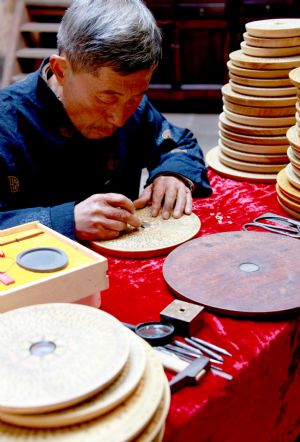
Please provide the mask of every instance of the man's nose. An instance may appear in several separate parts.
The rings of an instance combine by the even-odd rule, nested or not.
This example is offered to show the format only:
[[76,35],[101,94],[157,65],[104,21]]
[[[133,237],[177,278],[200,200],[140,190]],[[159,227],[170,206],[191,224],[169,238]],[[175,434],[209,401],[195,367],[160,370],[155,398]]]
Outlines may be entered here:
[[130,114],[128,111],[128,107],[127,109],[126,106],[119,106],[111,111],[108,118],[109,122],[113,124],[114,126],[121,127],[125,124],[126,120],[129,118]]

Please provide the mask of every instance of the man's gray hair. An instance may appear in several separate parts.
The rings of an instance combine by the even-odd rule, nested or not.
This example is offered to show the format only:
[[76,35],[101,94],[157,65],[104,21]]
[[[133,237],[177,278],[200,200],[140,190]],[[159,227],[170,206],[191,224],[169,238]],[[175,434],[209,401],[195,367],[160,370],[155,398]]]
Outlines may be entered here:
[[161,34],[152,14],[141,0],[73,0],[70,7],[66,11],[60,25],[57,37],[57,41],[59,53],[64,53],[70,62],[73,70],[77,73],[81,71],[96,74],[97,69],[103,66],[110,67],[115,71],[127,75],[141,70],[155,68],[159,63],[161,56]]

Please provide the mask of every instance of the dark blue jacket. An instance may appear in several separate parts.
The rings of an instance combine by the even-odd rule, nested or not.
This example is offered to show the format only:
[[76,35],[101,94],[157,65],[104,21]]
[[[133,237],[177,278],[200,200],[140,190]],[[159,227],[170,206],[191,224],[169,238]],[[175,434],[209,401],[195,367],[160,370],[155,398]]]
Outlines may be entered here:
[[180,174],[196,183],[195,196],[208,196],[211,192],[200,147],[190,131],[173,126],[153,107],[145,96],[137,110],[124,126],[110,137],[100,140],[89,140],[82,136],[71,123],[61,103],[43,79],[39,70],[22,81],[0,90],[0,229],[36,220],[67,236],[74,238],[74,205],[95,193],[112,192],[121,193],[132,199],[138,198],[141,170],[147,166],[149,173],[148,184],[159,174],[167,173]]

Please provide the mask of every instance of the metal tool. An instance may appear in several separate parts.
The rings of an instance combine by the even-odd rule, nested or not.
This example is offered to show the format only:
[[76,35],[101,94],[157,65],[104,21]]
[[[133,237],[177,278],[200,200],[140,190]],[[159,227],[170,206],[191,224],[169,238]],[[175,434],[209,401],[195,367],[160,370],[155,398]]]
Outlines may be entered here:
[[209,365],[209,358],[204,356],[200,356],[187,366],[184,370],[179,373],[174,377],[173,377],[169,383],[172,394],[173,393],[188,385],[197,385],[199,381],[206,372],[205,368]]
[[223,357],[218,354],[214,351],[206,347],[198,342],[198,338],[192,337],[190,338],[192,339],[186,338],[185,337],[186,342],[187,342],[194,346],[198,349],[202,351],[204,353],[221,362],[225,361],[224,360]]
[[[165,348],[170,351],[181,357],[182,355],[189,359],[191,361],[195,359],[196,358],[198,358],[204,354],[198,354],[193,351],[190,351],[188,350],[173,344],[168,344],[163,348]],[[211,363],[221,364],[224,362],[211,358],[209,358]]]
[[243,230],[248,230],[249,227],[256,227],[275,233],[295,238],[300,238],[300,222],[286,217],[271,213],[267,213],[257,217],[251,222],[243,225]]
[[200,344],[208,348],[216,351],[217,352],[228,356],[232,356],[228,351],[223,348],[211,343],[199,338],[194,337],[190,339],[189,341],[187,337],[187,342],[190,342],[193,346],[193,341],[195,341]]

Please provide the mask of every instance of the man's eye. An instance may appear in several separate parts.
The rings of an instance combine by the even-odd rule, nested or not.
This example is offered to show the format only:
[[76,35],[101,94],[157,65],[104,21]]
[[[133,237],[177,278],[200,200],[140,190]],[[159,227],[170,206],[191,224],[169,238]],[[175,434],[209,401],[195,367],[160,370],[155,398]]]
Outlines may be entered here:
[[115,96],[107,95],[101,95],[97,97],[97,100],[102,103],[109,104],[111,104],[115,102],[116,101],[116,97]]

